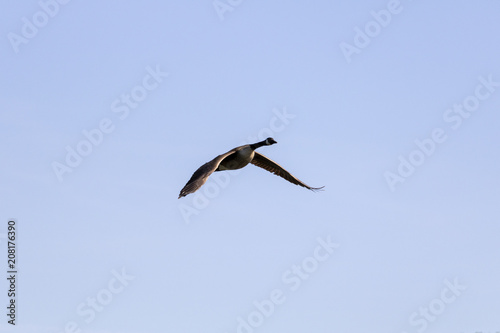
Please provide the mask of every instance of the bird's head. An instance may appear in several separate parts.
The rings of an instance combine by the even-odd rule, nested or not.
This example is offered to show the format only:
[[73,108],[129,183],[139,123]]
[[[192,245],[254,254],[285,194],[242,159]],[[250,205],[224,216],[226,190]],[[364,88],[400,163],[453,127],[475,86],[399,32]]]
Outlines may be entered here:
[[265,140],[265,144],[268,145],[276,144],[277,143],[273,138],[269,137]]

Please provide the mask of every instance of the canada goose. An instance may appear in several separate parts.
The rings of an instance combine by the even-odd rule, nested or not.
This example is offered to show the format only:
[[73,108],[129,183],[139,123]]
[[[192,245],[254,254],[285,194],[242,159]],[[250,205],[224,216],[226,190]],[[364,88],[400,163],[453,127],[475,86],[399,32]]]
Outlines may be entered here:
[[299,185],[313,191],[320,190],[324,187],[315,188],[307,185],[292,175],[277,163],[259,153],[254,151],[258,148],[266,145],[270,145],[278,143],[270,137],[265,140],[252,144],[243,145],[235,148],[221,155],[206,163],[196,170],[190,179],[181,191],[178,198],[183,197],[198,190],[204,184],[208,178],[214,171],[233,170],[242,168],[251,163],[285,179],[294,184]]

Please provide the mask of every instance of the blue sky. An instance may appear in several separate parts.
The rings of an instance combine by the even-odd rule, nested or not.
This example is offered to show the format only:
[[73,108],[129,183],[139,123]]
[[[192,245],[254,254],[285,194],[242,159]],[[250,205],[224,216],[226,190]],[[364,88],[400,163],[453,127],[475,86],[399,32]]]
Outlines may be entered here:
[[[490,333],[500,331],[500,263],[497,259],[500,210],[499,143],[500,76],[498,39],[500,3],[493,1],[316,1],[154,1],[88,2],[43,0],[5,4],[1,13],[1,89],[0,240],[2,269],[7,276],[6,232],[9,219],[16,219],[18,265],[15,327],[7,323],[7,279],[0,283],[3,310],[1,332],[133,332],[417,332]],[[312,193],[251,165],[238,172],[217,173],[196,193],[178,200],[179,191],[199,166],[236,146],[269,137],[274,137],[279,144],[259,149],[310,186],[325,186],[325,192]]]

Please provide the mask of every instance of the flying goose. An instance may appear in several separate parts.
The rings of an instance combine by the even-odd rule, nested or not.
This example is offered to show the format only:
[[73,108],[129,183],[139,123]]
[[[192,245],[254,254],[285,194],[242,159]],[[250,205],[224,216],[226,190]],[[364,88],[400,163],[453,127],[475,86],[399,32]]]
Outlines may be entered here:
[[242,145],[214,158],[214,159],[206,163],[196,170],[188,182],[180,192],[178,199],[196,191],[206,182],[208,178],[214,171],[233,170],[242,168],[251,163],[268,171],[277,175],[294,184],[299,185],[313,191],[320,190],[324,187],[315,188],[307,185],[292,175],[278,164],[265,156],[254,151],[263,146],[267,146],[278,143],[270,137],[265,140],[252,144]]

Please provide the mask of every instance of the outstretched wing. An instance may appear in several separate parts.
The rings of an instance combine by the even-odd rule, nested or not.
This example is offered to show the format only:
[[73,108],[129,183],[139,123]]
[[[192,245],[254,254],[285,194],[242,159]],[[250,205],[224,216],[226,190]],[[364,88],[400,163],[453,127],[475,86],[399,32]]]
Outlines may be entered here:
[[178,199],[196,191],[206,182],[208,178],[217,168],[222,160],[226,157],[234,153],[235,151],[234,149],[226,153],[218,156],[212,160],[206,163],[197,169],[194,173],[190,179],[182,189],[180,192]]
[[272,173],[279,176],[292,183],[306,188],[313,191],[320,190],[324,188],[324,186],[319,188],[311,187],[307,185],[295,177],[278,164],[265,156],[256,152],[255,151],[254,157],[251,163]]

